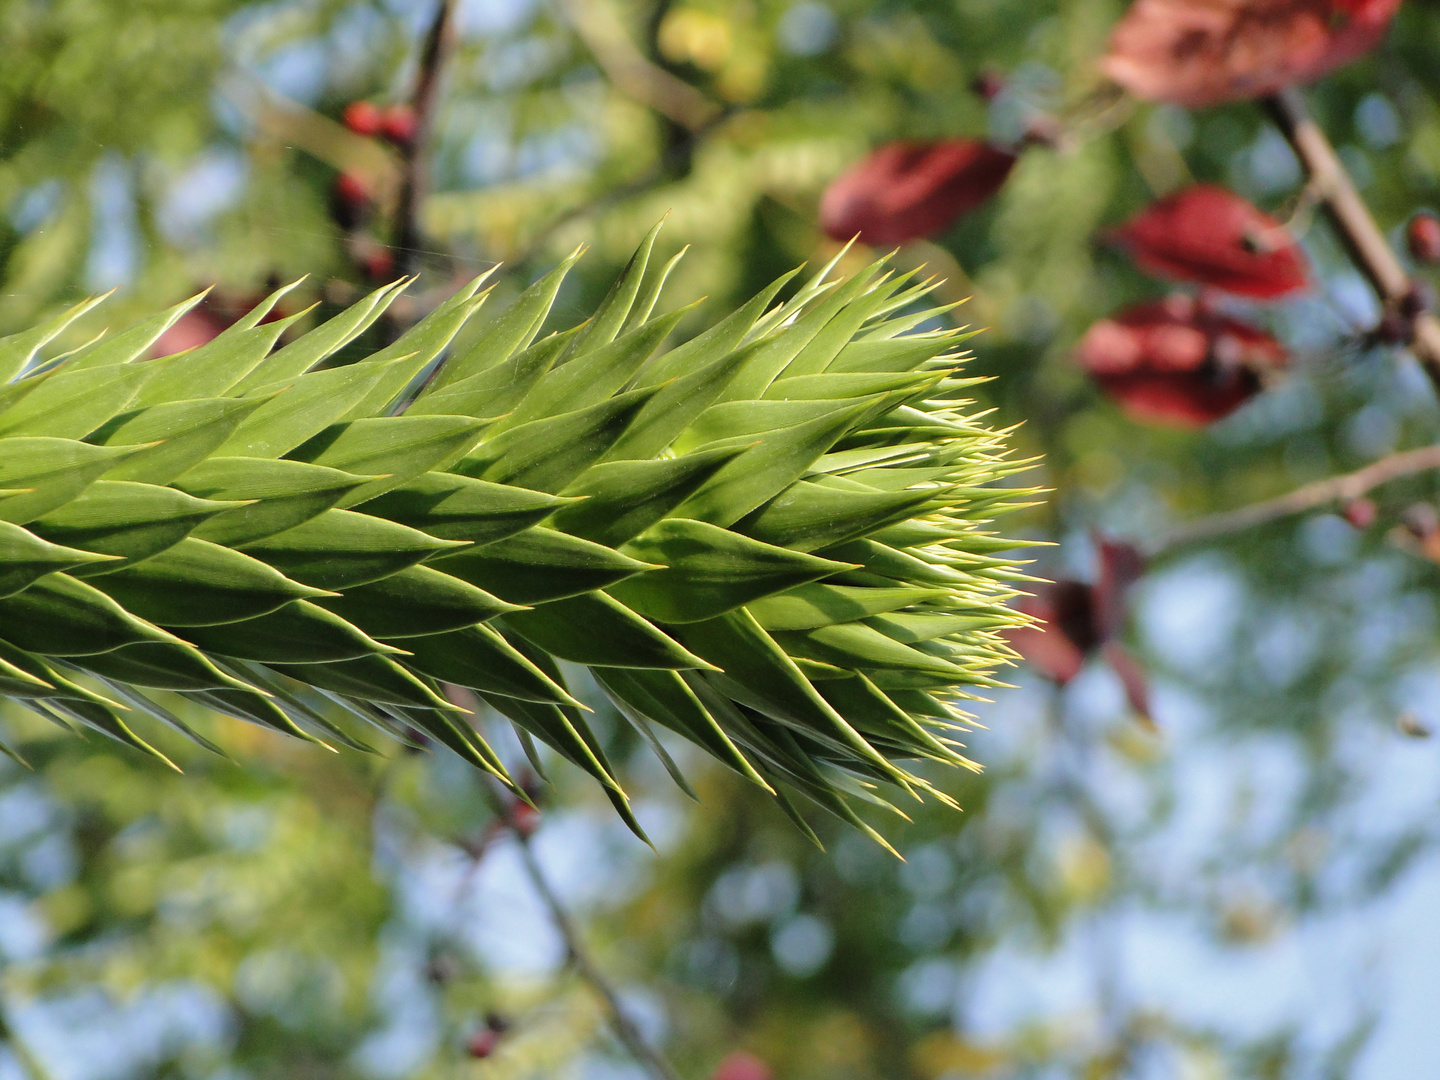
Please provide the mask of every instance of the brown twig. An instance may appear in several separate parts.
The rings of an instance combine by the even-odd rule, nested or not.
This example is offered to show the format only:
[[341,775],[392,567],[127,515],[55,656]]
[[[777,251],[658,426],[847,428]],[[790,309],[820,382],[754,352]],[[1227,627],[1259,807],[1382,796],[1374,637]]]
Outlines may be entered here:
[[395,234],[395,276],[405,276],[414,272],[421,252],[420,207],[425,192],[429,142],[433,130],[435,109],[445,62],[453,48],[455,0],[438,0],[435,15],[424,40],[411,104],[414,120],[414,136],[403,149],[404,163],[397,202]]
[[1440,468],[1440,446],[1429,446],[1390,455],[1354,472],[1305,485],[1287,494],[1234,510],[1203,517],[1175,529],[1150,551],[1154,555],[1191,543],[1237,532],[1336,503],[1357,499],[1377,487],[1399,478]]
[[526,871],[566,945],[570,960],[580,978],[590,986],[604,1002],[614,1033],[630,1053],[656,1080],[681,1080],[673,1066],[657,1051],[647,1044],[638,1028],[626,1012],[616,990],[589,954],[569,913],[552,888],[532,850],[528,836],[520,830],[514,830]]
[[1440,388],[1440,320],[1417,304],[1415,286],[1381,231],[1325,133],[1310,114],[1301,93],[1292,86],[1266,99],[1268,110],[1300,160],[1320,202],[1357,265],[1371,283],[1388,313],[1404,318],[1411,337],[1410,348],[1436,386]]
[[699,131],[712,123],[723,111],[722,107],[688,83],[648,59],[629,38],[613,9],[606,0],[562,0],[561,7],[567,20],[612,84],[622,92],[692,132]]

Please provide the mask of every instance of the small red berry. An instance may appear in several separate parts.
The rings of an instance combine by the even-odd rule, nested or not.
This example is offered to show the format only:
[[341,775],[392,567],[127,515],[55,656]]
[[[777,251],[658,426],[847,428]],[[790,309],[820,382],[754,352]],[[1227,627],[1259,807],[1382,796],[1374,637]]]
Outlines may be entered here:
[[413,109],[409,105],[398,104],[385,109],[381,120],[379,133],[389,141],[399,146],[407,146],[414,141],[417,130],[417,120]]
[[341,228],[348,231],[357,228],[368,215],[371,208],[371,195],[369,185],[358,176],[348,173],[343,173],[336,178],[331,190],[330,205],[331,216]]
[[361,267],[367,278],[373,281],[380,281],[390,278],[394,271],[394,257],[388,249],[380,249],[364,257],[361,261]]
[[731,1053],[721,1062],[712,1075],[710,1080],[773,1080],[773,1074],[766,1062],[757,1056],[744,1051],[737,1051]]
[[1407,246],[1411,255],[1419,264],[1440,264],[1440,217],[1429,211],[1422,211],[1411,218],[1406,231]]
[[337,197],[347,203],[357,207],[368,204],[371,198],[369,186],[364,180],[354,174],[348,173],[343,173],[336,178],[334,190]]
[[1003,76],[998,72],[992,69],[987,69],[974,77],[969,84],[970,90],[986,102],[992,101],[1002,93],[1006,84]]
[[1342,513],[1345,519],[1350,525],[1358,530],[1364,530],[1374,523],[1377,516],[1377,507],[1373,501],[1363,496],[1349,501],[1343,506]]
[[356,134],[369,137],[381,134],[385,119],[385,112],[375,103],[363,100],[350,103],[342,112],[342,121],[346,127]]
[[481,1059],[487,1058],[493,1054],[499,1041],[499,1033],[487,1026],[478,1030],[466,1042],[466,1053],[472,1058]]
[[540,820],[540,814],[535,808],[523,802],[517,800],[512,806],[510,812],[510,824],[516,833],[526,837],[531,836],[538,827]]

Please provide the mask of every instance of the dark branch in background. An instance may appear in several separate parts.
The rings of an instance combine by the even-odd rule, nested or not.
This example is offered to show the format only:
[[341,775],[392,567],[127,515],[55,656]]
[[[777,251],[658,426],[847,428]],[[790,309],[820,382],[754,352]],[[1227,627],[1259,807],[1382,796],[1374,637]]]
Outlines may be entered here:
[[552,888],[532,850],[529,837],[525,830],[513,829],[527,873],[566,945],[569,959],[580,978],[594,990],[604,1003],[613,1032],[638,1063],[657,1080],[681,1080],[673,1066],[656,1050],[647,1044],[638,1028],[626,1013],[617,991],[589,954],[569,913]]
[[404,276],[414,273],[421,251],[420,210],[426,187],[429,144],[433,130],[436,105],[445,62],[453,48],[455,0],[439,0],[435,15],[423,43],[411,105],[414,119],[414,133],[404,151],[404,166],[397,201],[395,233],[395,275]]
[[1440,446],[1430,446],[1391,455],[1354,472],[1305,485],[1287,494],[1234,510],[1200,518],[1176,529],[1150,551],[1153,556],[1187,544],[1238,532],[1309,511],[1359,498],[1375,488],[1399,478],[1440,468]]
[[[561,229],[576,220],[641,193],[670,178],[687,172],[697,145],[730,114],[729,110],[650,58],[630,40],[614,10],[602,0],[561,0],[560,7],[568,23],[595,59],[603,74],[619,91],[655,111],[669,128],[659,160],[639,176],[610,188],[556,215],[522,249],[507,260],[512,266],[523,266]],[[397,202],[394,272],[398,275],[413,273],[423,250],[419,216],[425,190],[426,149],[433,131],[436,95],[446,61],[453,46],[453,20],[455,0],[442,0],[424,43],[414,98],[415,138],[405,155]],[[657,24],[668,4],[659,5],[652,20]]]
[[1266,99],[1267,108],[1303,165],[1313,191],[1354,260],[1377,292],[1389,318],[1399,318],[1410,348],[1436,386],[1440,390],[1440,320],[1426,310],[1422,295],[1392,250],[1323,130],[1310,114],[1301,93],[1292,86]]

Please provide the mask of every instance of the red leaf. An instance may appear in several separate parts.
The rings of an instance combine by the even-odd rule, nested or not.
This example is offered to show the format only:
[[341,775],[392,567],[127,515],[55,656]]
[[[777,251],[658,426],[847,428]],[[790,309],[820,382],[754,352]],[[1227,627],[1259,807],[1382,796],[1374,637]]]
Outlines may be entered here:
[[540,823],[540,812],[534,807],[517,799],[512,803],[509,813],[508,823],[513,830],[522,837],[528,837],[534,834]]
[[1372,50],[1382,39],[1401,0],[1136,0],[1113,33],[1102,67],[1106,74],[1138,97],[1197,108],[1267,95],[1289,85],[1310,82]]
[[230,324],[222,320],[202,306],[194,308],[184,314],[155,341],[149,353],[151,358],[157,358],[185,351],[207,343],[220,334]]
[[773,1080],[773,1075],[767,1063],[755,1055],[742,1051],[736,1051],[726,1056],[717,1067],[710,1080]]
[[1130,589],[1143,575],[1146,565],[1145,556],[1136,546],[1126,541],[1102,539],[1098,539],[1100,569],[1099,579],[1094,591],[1095,623],[1100,636],[1107,640],[1117,637],[1123,629],[1127,608],[1127,596]]
[[373,282],[378,282],[393,279],[395,262],[393,253],[386,247],[377,247],[358,257],[357,261],[361,270],[366,278]]
[[350,203],[361,204],[368,202],[371,198],[371,191],[369,182],[356,174],[350,173],[341,173],[335,180],[334,189],[338,197]]
[[1062,580],[1037,586],[1034,595],[1019,603],[1019,610],[1039,620],[1037,625],[1009,631],[1006,636],[1008,641],[1039,673],[1061,685],[1066,684],[1078,674],[1086,659],[1103,641],[1097,624],[1094,591],[1091,586],[1078,581]]
[[[151,359],[167,356],[206,344],[253,309],[260,299],[260,295],[216,290],[211,292],[195,307],[188,311],[157,339],[148,355]],[[260,320],[261,324],[277,321],[288,314],[282,303],[271,308]]]
[[1382,42],[1402,0],[1334,0],[1331,16],[1331,33],[1325,49],[1312,63],[1309,69],[1302,71],[1297,82],[1311,82],[1367,54]]
[[1288,357],[1282,345],[1267,333],[1234,319],[1200,310],[1188,297],[1174,296],[1164,301],[1141,304],[1093,325],[1076,348],[1078,361],[1127,412],[1138,419],[1188,426],[1202,426],[1228,415],[1261,389],[1258,371],[1283,366]]
[[1307,287],[1308,267],[1303,251],[1283,225],[1236,194],[1216,185],[1200,184],[1185,189],[1150,206],[1111,234],[1148,273],[1191,281],[1248,297],[1269,300]]
[[1007,632],[1007,640],[1039,673],[1063,686],[1074,678],[1091,655],[1103,648],[1109,657],[1112,640],[1123,630],[1128,590],[1143,574],[1146,560],[1138,548],[1127,542],[1098,539],[1100,562],[1099,583],[1094,586],[1067,578],[1042,584],[1017,607],[1037,620],[1037,624]]
[[985,202],[1003,185],[1016,160],[1014,155],[973,138],[932,142],[893,142],[883,146],[831,183],[822,197],[819,209],[820,225],[831,237],[845,241],[858,234],[862,241],[872,244],[897,244],[941,232],[963,214]]
[[1104,657],[1121,681],[1129,705],[1150,728],[1154,727],[1149,695],[1148,679],[1144,670],[1134,658],[1116,642],[1110,641],[1104,647]]

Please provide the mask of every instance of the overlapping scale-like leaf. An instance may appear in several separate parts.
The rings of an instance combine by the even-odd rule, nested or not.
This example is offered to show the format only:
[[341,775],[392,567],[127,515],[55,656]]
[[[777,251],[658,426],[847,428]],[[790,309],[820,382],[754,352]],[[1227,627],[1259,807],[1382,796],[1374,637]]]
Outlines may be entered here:
[[875,264],[837,285],[828,266],[777,304],[793,273],[699,336],[666,350],[684,311],[656,312],[669,264],[652,268],[653,230],[588,322],[542,334],[572,258],[473,333],[464,330],[487,299],[477,279],[377,354],[343,365],[336,355],[380,317],[405,284],[390,285],[276,349],[297,317],[259,325],[283,289],[226,332],[191,353],[144,361],[147,348],[194,300],[53,361],[40,352],[91,304],[0,344],[0,553],[0,692],[62,725],[87,727],[157,756],[142,730],[153,721],[210,746],[175,712],[180,699],[300,737],[368,750],[357,723],[412,744],[423,734],[520,791],[472,715],[452,701],[478,700],[512,723],[529,754],[537,741],[593,776],[637,832],[622,786],[566,677],[579,665],[689,789],[655,732],[682,736],[773,795],[804,829],[787,789],[873,833],[852,805],[938,791],[906,763],[918,759],[974,768],[953,738],[968,720],[958,703],[989,686],[1012,656],[1001,634],[1024,620],[1006,605],[1023,577],[985,523],[1026,496],[1002,481],[1021,469],[963,396],[974,381],[956,377],[962,333],[929,328],[941,310],[922,308],[926,285]]

